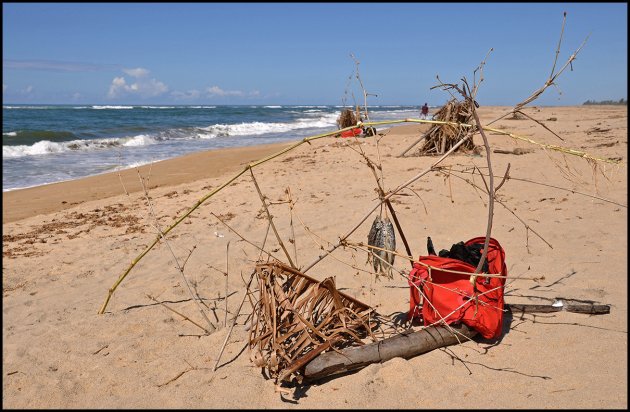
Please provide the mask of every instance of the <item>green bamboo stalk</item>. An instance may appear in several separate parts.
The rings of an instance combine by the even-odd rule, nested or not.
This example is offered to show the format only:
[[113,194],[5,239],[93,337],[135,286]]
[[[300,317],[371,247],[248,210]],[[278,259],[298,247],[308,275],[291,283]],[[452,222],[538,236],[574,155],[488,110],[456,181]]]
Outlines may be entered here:
[[[338,134],[344,131],[353,129],[358,126],[372,126],[408,123],[440,124],[472,128],[472,124],[443,121],[407,118],[399,120],[389,120],[374,122],[359,123],[358,125],[345,128],[305,138],[275,153],[247,165],[243,170],[239,172],[227,181],[197,201],[194,205],[163,232],[164,236],[178,225],[195,210],[202,204],[221,190],[228,186],[250,169],[266,162],[274,159],[310,141]],[[619,161],[597,158],[583,152],[559,146],[542,144],[525,137],[519,136],[512,133],[484,126],[483,129],[505,135],[553,150],[581,157],[587,159],[609,163],[619,163]],[[133,260],[108,291],[108,295],[97,314],[103,314],[114,292],[120,284],[137,264],[160,240],[161,236],[157,235],[153,242],[141,253]],[[388,199],[402,187],[399,187],[390,193],[385,199]],[[370,215],[368,214],[363,220],[364,220]]]
[[[250,169],[275,158],[287,152],[292,150],[305,143],[321,138],[337,134],[343,131],[350,130],[356,126],[352,126],[339,130],[329,132],[305,138],[286,148],[264,158],[249,164],[245,168],[223,184],[200,199],[185,213],[163,232],[163,236],[167,234],[178,225],[204,202],[229,185]],[[137,264],[159,241],[161,236],[159,234],[150,245],[139,255],[134,259],[123,273],[119,277],[109,290],[106,299],[97,314],[103,314],[115,290]],[[400,121],[394,121],[397,123]]]
[[190,208],[187,212],[178,219],[161,234],[158,234],[152,243],[139,255],[132,261],[128,267],[109,290],[105,301],[97,314],[103,314],[115,290],[118,286],[135,266],[158,242],[162,236],[167,234],[182,221],[188,216],[204,202],[222,189],[230,184],[248,170],[249,166],[247,166],[244,170],[240,172],[228,181],[197,201],[194,206]]
[[617,160],[599,158],[592,156],[585,152],[561,146],[539,143],[531,139],[498,129],[488,127],[484,125],[483,129],[489,131],[506,135],[515,139],[521,140],[548,149],[580,157],[587,159],[608,163],[617,164],[621,162]]

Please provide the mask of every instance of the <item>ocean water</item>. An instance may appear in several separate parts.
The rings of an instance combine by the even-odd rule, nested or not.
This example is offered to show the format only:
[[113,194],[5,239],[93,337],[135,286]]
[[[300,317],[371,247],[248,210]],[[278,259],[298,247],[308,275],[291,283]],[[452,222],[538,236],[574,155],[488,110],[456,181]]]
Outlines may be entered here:
[[[194,152],[220,148],[255,145],[295,140],[337,129],[336,121],[343,107],[315,105],[283,106],[237,106],[191,105],[187,106],[55,105],[4,105],[2,135],[3,150],[2,175],[3,191],[75,179],[137,166]],[[418,118],[419,106],[369,106],[369,113],[371,121]]]

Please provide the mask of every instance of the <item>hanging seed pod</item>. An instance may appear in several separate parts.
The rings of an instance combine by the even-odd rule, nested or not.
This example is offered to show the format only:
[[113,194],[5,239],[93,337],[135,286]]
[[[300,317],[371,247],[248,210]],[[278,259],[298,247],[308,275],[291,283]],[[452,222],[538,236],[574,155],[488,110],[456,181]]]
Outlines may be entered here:
[[385,274],[391,278],[393,277],[391,269],[395,259],[394,251],[396,247],[395,233],[393,225],[388,217],[382,218],[378,215],[374,221],[368,236],[368,245],[377,247],[381,249],[373,249],[370,251],[371,257],[374,270],[376,273]]

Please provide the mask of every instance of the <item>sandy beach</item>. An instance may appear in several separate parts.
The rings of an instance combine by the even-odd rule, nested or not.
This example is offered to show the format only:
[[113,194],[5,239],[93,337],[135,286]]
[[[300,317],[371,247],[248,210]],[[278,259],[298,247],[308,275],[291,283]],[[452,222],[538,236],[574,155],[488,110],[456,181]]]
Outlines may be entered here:
[[[610,314],[595,316],[564,312],[532,315],[506,314],[503,335],[498,341],[475,340],[407,359],[398,358],[366,367],[355,373],[306,386],[283,400],[248,357],[246,320],[253,308],[246,302],[216,371],[212,369],[229,328],[223,327],[225,312],[225,269],[228,265],[228,312],[235,313],[246,289],[244,284],[260,253],[212,215],[216,215],[247,240],[261,245],[268,225],[249,171],[196,209],[140,261],[114,293],[104,315],[97,314],[115,280],[156,237],[155,221],[165,229],[199,200],[253,162],[287,147],[288,143],[204,152],[139,167],[140,174],[147,179],[151,203],[146,201],[136,169],[3,193],[3,408],[559,408],[627,408],[628,367],[627,106],[580,106],[572,107],[531,107],[524,110],[563,137],[563,141],[530,120],[504,118],[491,126],[543,143],[575,149],[599,158],[620,160],[620,164],[595,163],[488,131],[494,174],[502,177],[509,163],[510,176],[498,193],[506,207],[495,205],[492,235],[505,248],[508,272],[505,303],[549,303],[559,297],[611,304]],[[330,137],[315,140],[252,169],[269,203],[278,230],[285,241],[294,236],[294,245],[286,242],[298,266],[305,266],[352,228],[378,202],[374,176],[358,153],[359,147],[382,168],[386,190],[390,190],[431,166],[437,157],[398,155],[428,129],[428,125],[407,124],[382,131],[383,137],[353,140]],[[479,154],[453,154],[442,163],[462,179],[430,171],[392,201],[414,256],[426,255],[426,238],[430,235],[437,249],[448,249],[454,243],[486,234],[488,197],[465,182],[466,178],[483,187],[483,180],[465,171],[487,166],[484,151]],[[307,273],[319,280],[334,275],[338,289],[388,315],[409,310],[409,287],[404,276],[377,280],[367,272],[366,253],[341,247]],[[203,321],[176,266],[169,245],[206,307],[209,318],[219,328],[209,335],[147,296],[151,296],[199,323]],[[478,112],[484,125],[510,109],[505,107],[481,107]],[[349,239],[355,242],[366,242],[373,215]],[[278,259],[286,260],[276,240],[270,237],[268,247]],[[397,257],[394,267],[409,271],[409,263]],[[291,212],[286,202],[288,188],[296,205]]]

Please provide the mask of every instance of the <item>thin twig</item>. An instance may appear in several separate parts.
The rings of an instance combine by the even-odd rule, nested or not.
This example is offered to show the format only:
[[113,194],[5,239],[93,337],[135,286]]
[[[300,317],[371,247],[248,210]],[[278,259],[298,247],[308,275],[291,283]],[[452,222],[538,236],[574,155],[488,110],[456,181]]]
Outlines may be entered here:
[[403,151],[396,157],[404,157],[405,154],[412,148],[424,140],[425,140],[428,134],[428,132],[425,132],[416,140]]
[[203,330],[206,334],[210,334],[211,332],[185,315],[170,307],[162,302],[159,301],[152,296],[148,294],[146,294],[147,297],[153,301],[163,306],[167,309],[175,313],[183,318],[188,321],[192,323],[196,326]]
[[[510,177],[509,174],[509,172],[511,164],[509,163],[508,163],[505,174],[504,175],[502,180],[496,188],[495,190],[495,194]],[[479,174],[483,176],[483,175],[480,170],[478,170]]]
[[166,239],[160,227],[158,219],[153,208],[153,206],[148,194],[148,192],[141,175],[139,169],[137,169],[138,176],[140,180],[149,208],[151,214],[154,219],[154,224],[155,228],[158,232],[165,244],[171,253],[175,262],[179,272],[182,276],[183,280],[187,287],[191,297],[196,304],[200,312],[209,325],[211,331],[214,331],[216,328],[209,319],[203,310],[200,303],[196,298],[179,262],[169,243]]
[[292,198],[290,187],[287,187],[285,192],[286,192],[288,200],[290,217],[290,225],[291,229],[292,241],[294,252],[294,257],[296,266],[299,266],[298,261],[296,240],[294,227],[293,222],[293,211],[295,204]]
[[514,113],[519,113],[533,121],[541,126],[558,138],[562,141],[566,141],[564,139],[556,133],[543,123],[542,122],[537,120],[525,113],[521,110],[518,111]]
[[119,168],[117,174],[119,178],[121,184],[126,195],[129,196],[129,193],[126,188],[122,179],[122,177],[120,171],[121,166],[122,168],[122,163],[121,159],[122,157],[120,148],[118,152]]
[[[363,157],[371,171],[372,171],[376,181],[378,193],[381,199],[385,196],[385,192],[381,184],[382,179],[382,176],[380,180],[375,169],[378,167],[382,174],[382,167],[380,164],[380,158],[379,161],[379,166],[374,165],[370,158],[366,155],[362,148],[359,145],[360,152],[350,146],[347,146],[361,155]],[[411,256],[412,254],[411,249],[405,236],[394,209],[389,199],[384,201],[390,213],[403,242],[407,253]]]
[[173,378],[166,382],[162,384],[157,385],[158,387],[162,387],[167,385],[172,382],[173,382],[178,379],[186,373],[193,370],[197,370],[197,368],[190,365],[190,363],[186,362],[191,367],[181,372]]
[[[505,205],[506,204],[495,196],[495,201],[502,205],[503,207],[511,213],[523,224],[527,231],[531,231],[552,249],[553,249],[553,246],[518,216],[515,212]],[[453,174],[453,176],[458,178],[462,180],[476,188],[480,190],[484,190],[473,182],[460,176]],[[450,173],[440,168],[438,171],[442,173]]]
[[356,77],[358,80],[364,96],[364,107],[366,120],[369,122],[370,121],[368,112],[367,99],[368,94],[364,86],[363,85],[359,72],[359,65],[360,63],[355,57],[353,53],[350,54],[355,63],[356,67]]
[[[212,371],[216,371],[220,360],[229,338],[236,323],[238,318],[238,316],[248,294],[245,293],[233,319],[233,321],[229,331],[228,332],[223,343],[219,353],[215,364]],[[247,291],[249,288],[256,272],[257,271],[253,270],[251,275],[249,281],[247,285]]]
[[529,97],[522,102],[516,105],[513,112],[519,111],[523,107],[538,98],[549,86],[553,85],[555,81],[566,68],[572,65],[573,60],[575,60],[578,53],[583,47],[587,41],[589,36],[586,37],[586,38],[576,51],[571,55],[565,64],[556,74],[549,78],[541,88],[537,90]]
[[375,210],[381,206],[383,202],[401,190],[431,171],[436,166],[440,163],[460,146],[468,139],[469,135],[467,135],[454,145],[450,149],[428,168],[421,172],[391,191],[376,204],[358,223],[343,236],[340,239],[335,245],[327,250],[304,269],[301,271],[305,273],[340,246],[341,246],[346,239],[360,227]]
[[560,49],[566,21],[566,14],[567,16],[566,10],[563,14],[563,20],[561,30],[561,32],[558,44],[555,55],[554,61],[551,72],[549,76],[549,79],[553,77],[558,58],[559,57]]
[[226,263],[225,284],[225,306],[224,327],[228,326],[227,325],[228,307],[228,298],[229,294],[228,289],[229,267],[229,249],[230,243],[228,240],[226,248]]
[[587,41],[589,36],[586,37],[586,38],[576,51],[570,56],[565,64],[560,71],[554,74],[560,51],[560,48],[563,36],[566,19],[566,11],[563,14],[563,20],[561,32],[551,72],[549,77],[543,86],[535,91],[526,99],[514,106],[512,110],[487,124],[488,126],[505,117],[510,114],[513,114],[520,111],[523,107],[537,99],[549,86],[554,85],[556,80],[568,66],[572,67],[572,62],[576,59],[577,55]]
[[198,246],[194,245],[192,249],[190,251],[188,255],[182,264],[182,270],[184,270],[186,264],[189,259],[196,248]]
[[[494,204],[495,195],[494,188],[494,176],[492,171],[491,156],[491,150],[486,136],[482,128],[482,126],[476,110],[475,103],[471,104],[473,116],[477,124],[478,129],[482,137],[486,153],[486,158],[489,174],[489,187],[488,194],[489,198],[488,211],[488,218],[486,234],[484,242],[484,249],[478,265],[474,273],[480,273],[487,256],[490,236],[493,222]],[[465,80],[464,78],[465,85],[468,86]]]
[[[232,324],[226,336],[219,353],[217,357],[217,360],[213,368],[213,371],[216,371],[217,367],[230,336],[235,325],[245,300],[249,295],[249,289],[252,281],[256,272],[254,269],[251,274],[249,280],[246,285],[246,291],[240,304],[233,318]],[[262,257],[262,252],[265,246],[270,227],[270,223],[269,223],[262,243],[261,254]]]
[[[237,231],[229,225],[221,218],[217,215],[215,213],[211,212],[210,214],[216,218],[231,231],[235,234],[242,240],[260,250],[261,254],[264,253],[268,254],[271,257],[277,260],[279,260],[279,259],[269,252],[265,250],[261,247],[257,245],[245,238]],[[270,228],[268,227],[267,231]],[[265,239],[266,241],[266,236]]]
[[293,262],[288,251],[287,250],[279,234],[273,221],[273,217],[269,211],[265,199],[265,197],[262,192],[253,173],[253,171],[250,167],[250,173],[254,184],[267,215],[267,217],[276,236],[278,242],[285,254],[291,267],[297,268]]
[[[507,176],[507,180],[511,180],[524,182],[539,185],[553,188],[592,198],[616,205],[622,207],[627,208],[628,206],[614,201],[612,200],[597,196],[575,190],[562,187],[545,183],[535,181],[528,179],[521,178],[517,178],[512,176]],[[473,173],[465,170],[450,170],[448,171],[459,173]],[[498,175],[494,177],[499,177]]]

